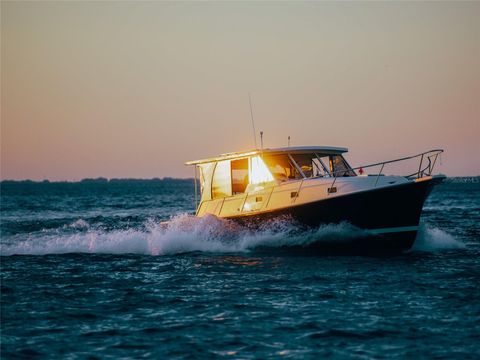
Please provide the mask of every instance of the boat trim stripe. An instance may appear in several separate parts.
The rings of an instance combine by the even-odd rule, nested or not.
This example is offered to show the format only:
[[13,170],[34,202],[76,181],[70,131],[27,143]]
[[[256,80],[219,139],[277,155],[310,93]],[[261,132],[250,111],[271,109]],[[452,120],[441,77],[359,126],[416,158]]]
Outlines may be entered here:
[[418,231],[419,227],[420,226],[406,226],[402,227],[394,227],[375,229],[368,229],[368,231],[374,234],[394,233],[395,232],[403,232]]

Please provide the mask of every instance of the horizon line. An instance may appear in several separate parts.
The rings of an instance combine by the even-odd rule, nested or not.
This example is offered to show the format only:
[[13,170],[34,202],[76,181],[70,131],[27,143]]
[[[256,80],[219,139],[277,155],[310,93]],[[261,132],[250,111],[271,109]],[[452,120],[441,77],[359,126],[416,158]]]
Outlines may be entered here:
[[[45,179],[41,180],[25,179],[0,179],[0,183],[9,182],[15,182],[44,183],[69,183],[92,182],[100,182],[123,181],[157,181],[180,180],[196,180],[192,177],[168,177],[138,178],[122,177],[118,178],[114,177],[114,178],[99,177],[95,178],[87,178],[89,177],[78,180],[57,180]],[[445,176],[448,178],[480,178],[480,175],[468,175],[466,176]]]

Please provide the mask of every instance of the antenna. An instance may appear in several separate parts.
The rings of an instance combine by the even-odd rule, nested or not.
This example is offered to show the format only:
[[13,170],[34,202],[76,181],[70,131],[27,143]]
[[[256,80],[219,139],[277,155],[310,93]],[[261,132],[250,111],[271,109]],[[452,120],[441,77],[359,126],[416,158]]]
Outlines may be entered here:
[[288,136],[288,147],[290,147],[290,136]]
[[261,143],[261,150],[263,153],[263,131],[260,131]]
[[254,139],[255,149],[257,149],[256,134],[254,119],[253,115],[253,111],[252,107],[251,96],[249,92],[249,101],[251,116],[253,131]]

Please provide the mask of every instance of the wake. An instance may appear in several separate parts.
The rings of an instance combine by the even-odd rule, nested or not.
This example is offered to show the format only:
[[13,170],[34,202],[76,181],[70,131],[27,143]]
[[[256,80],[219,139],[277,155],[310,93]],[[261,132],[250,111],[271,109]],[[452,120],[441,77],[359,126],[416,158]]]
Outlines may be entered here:
[[[305,230],[286,218],[265,223],[260,229],[253,230],[230,221],[212,216],[198,218],[191,215],[184,214],[173,217],[170,221],[162,223],[151,221],[147,222],[142,230],[134,229],[106,231],[101,229],[91,229],[86,221],[79,219],[69,226],[77,231],[73,233],[43,232],[13,237],[6,243],[1,243],[0,255],[37,255],[79,253],[118,254],[171,255],[192,252],[219,253],[229,253],[248,252],[260,248],[305,247],[318,242],[346,242],[365,236],[366,232],[347,223],[325,225],[315,229]],[[412,251],[435,251],[441,249],[454,249],[463,248],[463,244],[441,230],[434,228],[422,227]]]

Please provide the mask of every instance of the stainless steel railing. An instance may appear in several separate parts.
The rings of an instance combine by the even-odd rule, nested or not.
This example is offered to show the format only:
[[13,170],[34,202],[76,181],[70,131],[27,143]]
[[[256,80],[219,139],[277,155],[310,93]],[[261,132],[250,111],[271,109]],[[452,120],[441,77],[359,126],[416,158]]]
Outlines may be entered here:
[[[416,158],[420,158],[418,170],[404,177],[411,178],[420,178],[426,176],[432,176],[435,165],[440,154],[445,151],[442,149],[434,149],[415,155],[382,162],[361,166],[356,167],[350,169],[353,170],[364,169],[379,166],[381,166],[380,170],[376,176],[376,178],[374,186],[376,186],[384,168],[388,164],[414,159]],[[340,174],[345,174],[346,170],[340,170],[330,173],[335,177],[330,187],[332,188]]]

